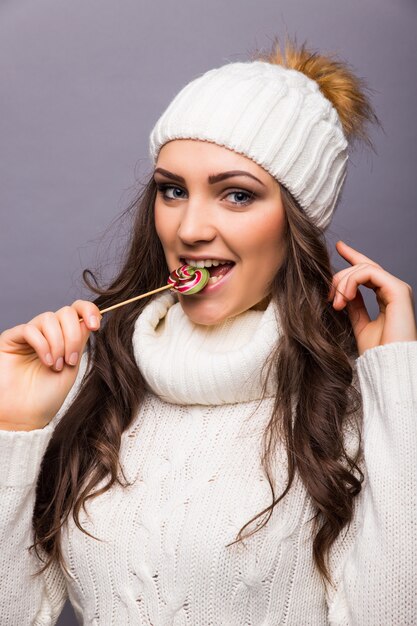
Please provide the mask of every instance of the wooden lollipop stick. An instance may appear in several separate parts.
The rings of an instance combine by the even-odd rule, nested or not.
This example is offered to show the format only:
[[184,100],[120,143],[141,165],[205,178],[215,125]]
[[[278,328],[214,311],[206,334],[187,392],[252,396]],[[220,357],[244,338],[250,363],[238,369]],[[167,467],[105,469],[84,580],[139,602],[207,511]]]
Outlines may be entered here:
[[[132,302],[148,296],[161,291],[174,287],[175,285],[168,284],[162,287],[140,295],[127,300],[99,311],[102,314]],[[79,318],[79,322],[84,321],[83,318]]]

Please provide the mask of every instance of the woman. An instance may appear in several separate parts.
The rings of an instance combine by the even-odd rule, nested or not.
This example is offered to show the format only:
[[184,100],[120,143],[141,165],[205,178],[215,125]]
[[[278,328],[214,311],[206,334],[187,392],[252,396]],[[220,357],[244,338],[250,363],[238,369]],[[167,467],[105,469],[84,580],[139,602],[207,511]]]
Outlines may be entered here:
[[[55,624],[68,595],[82,624],[230,624],[237,625],[412,624],[416,610],[415,589],[417,538],[415,493],[417,334],[411,287],[342,241],[336,249],[351,265],[333,276],[324,237],[345,181],[348,144],[367,137],[365,123],[377,121],[359,79],[342,63],[288,43],[283,56],[276,40],[270,53],[246,63],[230,63],[199,76],[180,91],[153,128],[149,142],[155,170],[136,204],[137,215],[122,271],[106,290],[88,284],[98,296],[94,302],[78,301],[6,331],[0,336],[2,499],[2,624]],[[188,297],[169,290],[114,310],[101,321],[100,309],[165,285],[168,273],[183,264],[207,266],[212,276],[206,288]],[[376,320],[370,321],[358,285],[374,289],[381,312]]]

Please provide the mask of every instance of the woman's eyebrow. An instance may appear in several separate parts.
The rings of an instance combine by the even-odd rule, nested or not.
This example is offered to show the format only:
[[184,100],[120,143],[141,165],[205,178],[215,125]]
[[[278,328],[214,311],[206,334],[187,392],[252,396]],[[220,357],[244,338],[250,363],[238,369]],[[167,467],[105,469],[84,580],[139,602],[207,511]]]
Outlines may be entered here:
[[[266,185],[254,175],[242,170],[234,170],[230,171],[222,172],[218,174],[209,176],[208,179],[209,184],[213,184],[221,181],[227,178],[238,176],[247,176],[259,182],[262,186]],[[183,184],[185,184],[185,180],[183,177],[168,171],[162,168],[156,168],[153,174],[160,173],[165,176]]]

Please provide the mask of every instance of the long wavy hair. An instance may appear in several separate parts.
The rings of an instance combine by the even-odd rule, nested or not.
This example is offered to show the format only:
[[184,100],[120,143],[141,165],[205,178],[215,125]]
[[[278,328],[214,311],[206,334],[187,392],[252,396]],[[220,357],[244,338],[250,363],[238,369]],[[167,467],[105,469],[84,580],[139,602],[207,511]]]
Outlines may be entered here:
[[[298,472],[312,501],[315,514],[313,520],[312,555],[321,577],[331,583],[328,565],[329,551],[337,536],[351,522],[355,497],[359,494],[363,480],[360,439],[362,402],[359,387],[355,385],[353,360],[358,356],[351,324],[345,308],[337,312],[328,300],[333,273],[324,233],[315,226],[286,188],[280,185],[286,220],[286,258],[270,285],[270,294],[279,311],[283,332],[275,351],[270,374],[274,376],[276,391],[274,407],[263,436],[262,464],[271,488],[271,504],[244,525],[234,543],[243,540],[245,527],[260,516],[263,520],[249,536],[266,524],[278,502],[288,493]],[[34,542],[32,546],[43,565],[36,575],[40,574],[55,560],[66,570],[60,540],[60,531],[70,515],[80,530],[91,536],[81,525],[79,515],[87,500],[99,496],[120,481],[119,468],[125,480],[119,457],[122,434],[132,423],[146,394],[145,381],[135,361],[132,342],[135,321],[149,301],[140,300],[106,314],[99,332],[91,333],[87,343],[88,367],[75,398],[57,423],[41,464],[33,516]],[[166,283],[168,270],[162,246],[155,229],[154,212],[156,185],[151,176],[122,216],[133,215],[130,238],[117,275],[109,285],[100,287],[94,273],[86,268],[83,273],[84,282],[97,297],[93,301],[100,309],[158,288]],[[365,128],[367,122],[380,124],[365,93],[366,87],[345,64],[287,41],[284,56],[275,37],[271,52],[256,57],[301,71],[314,79],[338,111],[346,136],[351,141],[360,138],[369,143]],[[288,465],[288,481],[281,494],[275,493],[272,465],[278,439],[285,442]],[[344,435],[349,422],[356,430],[359,444],[353,454],[348,450]]]

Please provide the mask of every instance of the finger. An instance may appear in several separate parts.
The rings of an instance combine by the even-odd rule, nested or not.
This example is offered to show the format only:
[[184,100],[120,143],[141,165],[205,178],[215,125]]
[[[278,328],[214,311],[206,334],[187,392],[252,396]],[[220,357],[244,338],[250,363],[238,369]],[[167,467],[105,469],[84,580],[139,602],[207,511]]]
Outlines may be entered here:
[[376,262],[354,248],[350,246],[341,240],[336,243],[336,248],[340,255],[353,265],[360,263],[369,263],[374,265],[380,267]]
[[64,359],[67,364],[74,367],[77,363],[84,344],[84,337],[86,331],[82,332],[81,325],[79,321],[78,314],[75,308],[70,306],[65,306],[56,312],[56,314],[60,323],[64,339]]
[[[98,330],[101,322],[102,316],[98,308],[95,304],[88,301],[81,300],[77,300],[70,306],[66,306],[56,312],[61,325],[65,340],[65,361],[68,365],[72,366],[76,365],[87,341],[91,330]],[[79,322],[81,318],[84,323]]]
[[64,363],[63,359],[64,353],[64,339],[60,323],[55,313],[51,312],[46,312],[32,319],[27,325],[36,327],[44,336],[48,344],[49,348],[48,352],[52,356],[53,366],[56,371],[62,371]]
[[[360,265],[348,268],[345,269],[337,284],[334,285],[334,300],[333,304],[337,306],[344,305],[348,298],[347,288],[348,288],[349,281],[353,275],[363,270],[367,264],[360,264]],[[353,298],[355,294],[354,290],[351,294]]]
[[355,337],[357,340],[362,331],[371,321],[371,319],[366,308],[362,294],[358,287],[355,297],[347,303],[346,307]]
[[[82,318],[87,328],[91,330],[97,330],[100,326],[102,315],[98,307],[94,303],[80,299],[73,302],[72,306],[77,312],[79,318]],[[81,322],[78,323],[82,326]]]
[[345,268],[334,274],[329,292],[328,299],[330,301],[335,297],[336,293],[340,288],[340,283],[342,279],[352,272],[356,270],[366,264],[360,264]]
[[13,346],[13,352],[17,351],[14,346],[21,346],[24,352],[27,353],[26,347],[28,346],[33,349],[43,363],[49,368],[54,362],[51,354],[50,353],[51,350],[47,340],[40,330],[34,324],[26,323],[27,324],[22,324],[7,330],[2,333],[2,338]]

